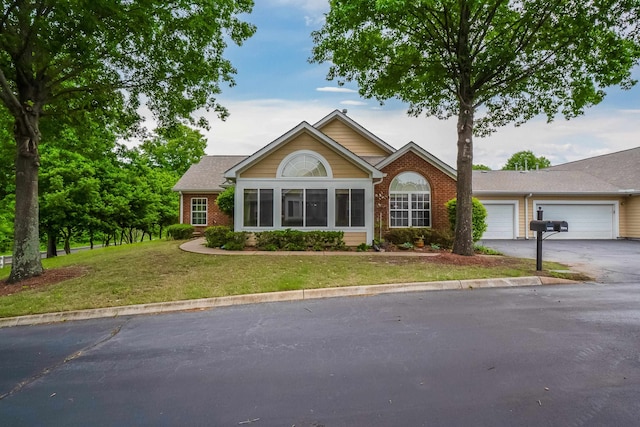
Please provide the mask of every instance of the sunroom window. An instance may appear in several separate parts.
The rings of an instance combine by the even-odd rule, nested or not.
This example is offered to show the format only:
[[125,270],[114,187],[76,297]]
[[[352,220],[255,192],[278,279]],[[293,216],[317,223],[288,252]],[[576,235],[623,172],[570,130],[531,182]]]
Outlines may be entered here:
[[430,214],[430,187],[426,179],[418,173],[412,172],[404,172],[395,177],[391,183],[389,191],[389,208],[390,220],[389,222],[391,227],[431,227]]
[[328,175],[326,168],[322,161],[314,155],[306,153],[296,155],[287,162],[282,169],[281,176],[290,178],[301,177],[327,177]]
[[327,206],[327,195],[328,191],[325,189],[282,189],[282,226],[287,227],[326,227],[328,223]]

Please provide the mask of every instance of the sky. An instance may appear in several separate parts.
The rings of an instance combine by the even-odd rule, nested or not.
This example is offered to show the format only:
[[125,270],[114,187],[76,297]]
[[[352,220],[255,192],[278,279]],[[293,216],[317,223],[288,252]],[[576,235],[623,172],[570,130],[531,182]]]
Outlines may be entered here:
[[[223,87],[218,101],[229,110],[230,116],[224,123],[210,114],[211,129],[203,132],[208,141],[206,153],[210,155],[250,155],[304,121],[312,125],[336,109],[348,109],[348,116],[393,147],[398,148],[412,141],[454,168],[456,164],[456,130],[455,119],[444,121],[424,116],[416,118],[407,116],[407,105],[397,100],[388,101],[381,105],[374,99],[360,98],[355,83],[339,89],[337,82],[325,80],[329,64],[309,64],[312,46],[311,31],[321,28],[324,15],[328,10],[328,0],[255,0],[254,12],[241,18],[257,26],[257,33],[241,46],[230,45],[224,55],[237,70],[235,87]],[[519,127],[509,125],[485,138],[474,137],[474,164],[483,164],[499,170],[511,155],[521,150],[531,150],[537,156],[546,156],[553,165],[640,146],[640,84],[628,91],[612,88],[607,89],[608,95],[602,103],[587,110],[583,116],[568,121],[561,117],[549,125],[545,117],[536,118]],[[640,67],[635,67],[633,76],[640,80]]]

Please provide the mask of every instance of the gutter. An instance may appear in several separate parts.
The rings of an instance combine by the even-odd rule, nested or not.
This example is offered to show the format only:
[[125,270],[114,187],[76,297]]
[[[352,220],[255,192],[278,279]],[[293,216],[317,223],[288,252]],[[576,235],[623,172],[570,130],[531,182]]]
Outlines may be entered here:
[[529,227],[526,225],[529,223],[528,206],[528,199],[533,196],[533,193],[530,193],[524,197],[525,219],[525,240],[529,240]]

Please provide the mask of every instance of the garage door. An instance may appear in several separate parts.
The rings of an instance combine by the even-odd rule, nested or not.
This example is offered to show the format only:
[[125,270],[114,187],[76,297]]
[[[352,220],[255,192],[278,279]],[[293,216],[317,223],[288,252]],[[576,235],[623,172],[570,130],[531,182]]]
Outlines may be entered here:
[[487,211],[487,229],[483,235],[482,239],[515,239],[516,237],[514,226],[515,210],[515,204],[500,204],[486,203],[485,201],[484,205]]
[[542,207],[545,220],[564,220],[568,222],[569,232],[550,235],[549,238],[554,239],[615,239],[615,204],[546,204],[542,203],[537,205]]

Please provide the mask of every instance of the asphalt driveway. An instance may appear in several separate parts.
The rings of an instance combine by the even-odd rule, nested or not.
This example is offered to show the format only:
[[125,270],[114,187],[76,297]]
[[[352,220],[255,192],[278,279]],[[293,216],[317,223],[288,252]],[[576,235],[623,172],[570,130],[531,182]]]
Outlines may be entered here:
[[[570,265],[574,269],[591,275],[599,283],[625,283],[638,282],[640,278],[640,241],[636,240],[544,240],[543,245],[543,261],[555,261]],[[506,255],[524,258],[536,258],[536,239],[529,240],[481,240],[479,244],[498,250]]]

